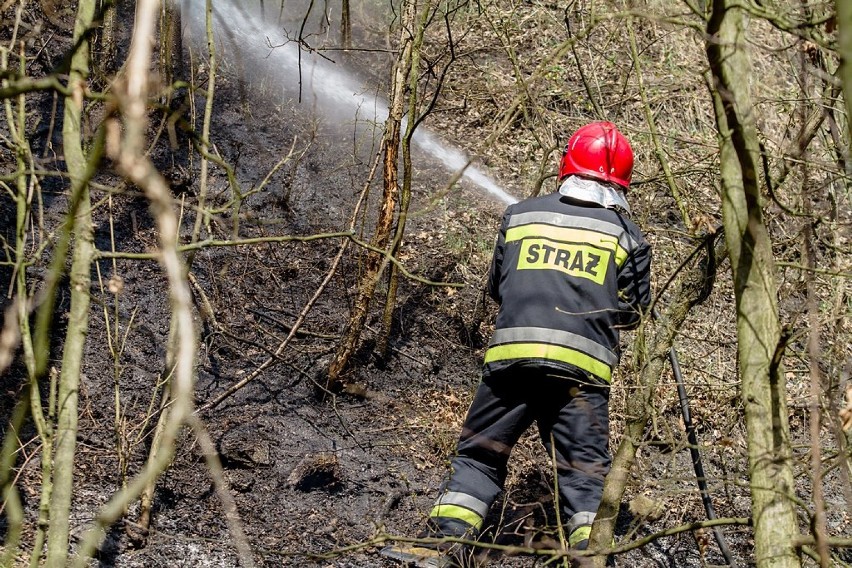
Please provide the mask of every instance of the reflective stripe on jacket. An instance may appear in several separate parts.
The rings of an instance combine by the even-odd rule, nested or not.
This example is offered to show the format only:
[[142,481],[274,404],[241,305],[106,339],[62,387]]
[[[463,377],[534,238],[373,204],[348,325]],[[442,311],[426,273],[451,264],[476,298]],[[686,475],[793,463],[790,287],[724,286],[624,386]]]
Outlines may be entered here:
[[622,212],[553,193],[549,195],[528,199],[508,207],[504,215],[494,252],[488,282],[488,293],[500,304],[495,331],[485,356],[485,375],[516,365],[532,363],[598,381],[610,382],[619,358],[619,330],[638,326],[642,311],[650,304],[650,247],[635,224]]

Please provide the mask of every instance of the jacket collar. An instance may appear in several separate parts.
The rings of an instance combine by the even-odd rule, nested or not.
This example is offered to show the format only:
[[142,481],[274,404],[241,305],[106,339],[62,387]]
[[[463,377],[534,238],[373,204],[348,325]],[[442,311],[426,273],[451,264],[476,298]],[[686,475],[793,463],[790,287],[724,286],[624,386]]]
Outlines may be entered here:
[[620,208],[630,214],[630,208],[623,190],[613,184],[602,183],[594,180],[573,175],[566,178],[562,183],[558,191],[562,195],[581,201],[593,203],[609,209]]

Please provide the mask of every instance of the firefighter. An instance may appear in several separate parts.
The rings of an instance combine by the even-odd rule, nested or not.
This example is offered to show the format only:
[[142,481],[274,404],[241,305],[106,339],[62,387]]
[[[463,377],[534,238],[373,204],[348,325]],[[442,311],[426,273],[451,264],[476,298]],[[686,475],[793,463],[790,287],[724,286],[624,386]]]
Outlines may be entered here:
[[[503,215],[488,277],[487,292],[499,305],[494,332],[484,358],[482,378],[462,429],[449,476],[433,506],[427,523],[429,536],[477,538],[492,504],[502,490],[511,449],[534,421],[549,456],[555,457],[561,515],[570,548],[585,549],[602,493],[604,479],[610,468],[608,402],[612,374],[619,361],[619,330],[636,328],[650,301],[650,246],[630,217],[626,195],[630,186],[634,157],[628,139],[610,122],[593,122],[578,129],[569,140],[559,167],[557,192],[511,204]],[[414,552],[424,566],[441,566],[441,551],[422,548]]]

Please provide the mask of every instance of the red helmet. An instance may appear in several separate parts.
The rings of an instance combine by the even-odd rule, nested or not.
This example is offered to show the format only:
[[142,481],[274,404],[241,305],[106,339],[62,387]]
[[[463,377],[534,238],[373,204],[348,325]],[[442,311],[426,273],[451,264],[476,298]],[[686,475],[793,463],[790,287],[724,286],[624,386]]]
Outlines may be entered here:
[[579,128],[570,138],[562,158],[559,171],[559,182],[568,175],[575,174],[617,184],[627,189],[630,183],[634,159],[633,151],[626,137],[610,122],[593,122]]

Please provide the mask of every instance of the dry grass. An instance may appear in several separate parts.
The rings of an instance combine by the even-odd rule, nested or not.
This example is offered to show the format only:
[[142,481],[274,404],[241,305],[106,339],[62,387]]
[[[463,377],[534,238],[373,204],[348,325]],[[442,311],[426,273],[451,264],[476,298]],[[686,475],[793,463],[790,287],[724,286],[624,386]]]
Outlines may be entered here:
[[[683,6],[661,1],[643,3],[642,12],[631,21],[640,58],[632,61],[627,21],[616,14],[627,5],[616,1],[598,7],[600,20],[592,23],[588,2],[575,2],[567,13],[552,3],[493,2],[455,17],[464,32],[456,37],[458,58],[448,75],[439,109],[428,121],[475,151],[518,195],[530,193],[544,175],[542,191],[551,191],[561,145],[575,128],[587,121],[602,118],[616,122],[630,137],[636,154],[635,185],[630,195],[634,215],[655,249],[654,287],[664,306],[668,292],[660,289],[695,246],[694,236],[721,224],[716,128],[705,78],[708,66],[702,34],[671,19],[699,23]],[[828,388],[824,400],[827,421],[836,420],[837,380],[850,356],[850,282],[841,275],[850,273],[850,196],[838,166],[835,142],[825,126],[802,157],[793,143],[807,113],[833,102],[824,99],[822,77],[835,71],[838,59],[831,53],[755,18],[749,28],[755,117],[773,174],[785,161],[791,170],[783,185],[775,187],[780,204],[801,212],[806,202],[817,222],[816,266],[823,271],[814,276],[814,289],[820,308],[822,347],[821,367]],[[743,495],[745,440],[737,367],[734,294],[728,265],[722,265],[712,296],[694,311],[680,332],[676,346],[692,403],[692,412],[707,461],[713,465],[713,487],[726,492],[722,507],[725,512],[749,514],[732,495]],[[809,218],[787,213],[767,193],[766,210],[778,262],[780,320],[794,333],[785,357],[794,438],[808,444],[806,402],[809,388],[804,274],[802,270],[802,228]],[[667,370],[659,384],[648,439],[653,448],[685,449],[685,439],[674,377]],[[681,485],[693,472],[674,466],[637,485],[637,490],[650,486],[670,505],[682,499]],[[613,442],[619,441],[625,399],[632,395],[629,345],[611,397]],[[504,109],[523,94],[522,112],[490,147],[483,146],[486,136],[496,128]],[[559,43],[567,39],[566,14],[577,42],[574,49],[547,66],[534,83],[531,77]],[[655,151],[646,114],[652,116],[664,159],[673,171],[680,207],[666,181],[660,157]],[[806,456],[797,453],[799,480],[810,476]],[[692,225],[685,224],[680,211],[687,211]],[[835,446],[827,430],[824,443]],[[531,447],[517,453],[535,455]]]

